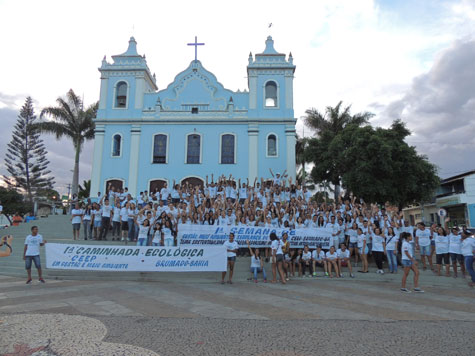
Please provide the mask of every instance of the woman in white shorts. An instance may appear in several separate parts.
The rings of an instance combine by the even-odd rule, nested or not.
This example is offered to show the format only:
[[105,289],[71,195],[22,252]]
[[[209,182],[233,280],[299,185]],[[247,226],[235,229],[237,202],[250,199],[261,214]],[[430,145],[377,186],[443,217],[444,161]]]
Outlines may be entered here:
[[404,272],[402,278],[401,291],[406,293],[410,293],[410,290],[406,288],[406,281],[411,269],[414,273],[414,292],[425,292],[418,287],[419,275],[419,271],[417,267],[417,262],[414,258],[413,253],[413,249],[410,242],[412,241],[412,234],[405,232],[401,233],[402,247],[402,264],[404,268]]
[[366,234],[364,234],[361,228],[358,228],[357,233],[358,233],[357,240],[357,244],[360,256],[361,256],[362,262],[362,269],[357,272],[364,273],[368,273],[368,261],[367,256],[368,252],[367,239]]

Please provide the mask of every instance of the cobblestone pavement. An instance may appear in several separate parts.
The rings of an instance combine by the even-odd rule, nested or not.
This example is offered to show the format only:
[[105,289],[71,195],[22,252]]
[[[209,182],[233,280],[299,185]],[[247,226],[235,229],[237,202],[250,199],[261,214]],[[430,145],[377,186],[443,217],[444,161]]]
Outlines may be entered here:
[[458,289],[428,285],[424,294],[401,294],[396,283],[378,281],[375,273],[369,280],[294,279],[287,286],[260,283],[256,284],[238,278],[233,285],[221,285],[216,282],[189,282],[179,281],[157,282],[86,281],[48,280],[46,284],[24,285],[24,279],[0,275],[0,355],[166,355],[309,355],[333,353],[368,354],[390,354],[473,355],[475,335],[475,292],[467,287]]
[[[219,285],[219,273],[86,273],[78,271],[64,271],[44,270],[48,283],[26,285],[21,250],[28,225],[10,230],[15,236],[13,256],[0,259],[0,355],[92,355],[263,355],[267,356],[344,354],[387,355],[407,354],[426,355],[475,355],[475,289],[470,289],[463,278],[436,277],[431,271],[421,271],[421,284],[426,293],[402,294],[399,290],[401,275],[380,274],[356,274],[356,279],[294,278],[286,285],[247,282],[249,258],[238,258],[233,285]],[[51,242],[72,242],[65,237],[64,217],[55,217],[54,227],[39,220],[40,232]],[[412,287],[412,280],[408,280],[408,287]]]

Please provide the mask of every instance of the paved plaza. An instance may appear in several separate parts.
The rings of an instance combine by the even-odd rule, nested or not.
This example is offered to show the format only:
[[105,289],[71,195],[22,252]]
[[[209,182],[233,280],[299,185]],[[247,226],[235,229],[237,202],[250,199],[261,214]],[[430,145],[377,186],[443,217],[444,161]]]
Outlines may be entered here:
[[[21,257],[23,241],[28,225],[8,230],[15,236],[13,256],[0,259],[0,355],[275,355],[315,355],[319,354],[380,355],[412,354],[421,355],[473,355],[475,335],[475,290],[468,287],[466,279],[434,276],[431,271],[421,271],[421,285],[426,293],[402,294],[399,290],[401,275],[377,275],[373,269],[366,275],[357,273],[355,279],[293,278],[288,285],[247,282],[249,258],[238,258],[234,285],[219,285],[219,273],[106,273],[45,270],[46,284],[40,284],[35,278],[32,285],[27,285]],[[40,232],[50,242],[71,242],[67,217],[57,216],[37,221]]]

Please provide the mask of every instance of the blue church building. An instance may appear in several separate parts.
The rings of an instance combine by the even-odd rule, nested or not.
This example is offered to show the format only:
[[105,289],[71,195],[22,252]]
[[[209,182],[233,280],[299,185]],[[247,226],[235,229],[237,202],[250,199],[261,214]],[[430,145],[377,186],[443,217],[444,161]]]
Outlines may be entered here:
[[97,111],[91,184],[91,193],[104,192],[109,183],[118,188],[127,187],[133,196],[143,191],[162,187],[166,181],[170,187],[174,179],[177,184],[186,181],[196,184],[204,184],[206,176],[232,175],[235,179],[249,179],[251,185],[256,177],[270,178],[269,167],[274,172],[286,172],[295,180],[295,147],[296,139],[293,103],[293,81],[295,69],[291,53],[288,57],[274,50],[274,40],[268,36],[265,49],[261,54],[249,55],[247,68],[248,90],[234,92],[226,88],[195,58],[165,89],[159,90],[155,75],[151,73],[144,56],[138,54],[136,40],[132,37],[126,52],[112,57],[112,64],[105,57],[100,68],[101,78],[99,107]]

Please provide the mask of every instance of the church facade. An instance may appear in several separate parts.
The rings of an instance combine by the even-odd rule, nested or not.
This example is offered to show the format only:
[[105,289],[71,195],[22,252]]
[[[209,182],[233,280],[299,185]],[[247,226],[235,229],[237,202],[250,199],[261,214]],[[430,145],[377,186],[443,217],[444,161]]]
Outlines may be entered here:
[[100,68],[101,78],[99,107],[95,121],[95,131],[93,165],[91,181],[91,195],[105,191],[109,183],[118,188],[127,187],[132,196],[136,196],[139,192],[162,187],[165,182],[170,186],[174,179],[177,184],[186,181],[196,184],[204,184],[207,175],[217,177],[223,174],[242,181],[248,178],[251,184],[256,177],[271,178],[270,169],[277,173],[286,173],[295,180],[295,122],[293,104],[293,81],[295,69],[292,56],[279,53],[274,49],[274,42],[269,35],[264,52],[249,57],[247,68],[249,90],[235,92],[225,88],[196,58],[164,89],[158,90],[156,79],[148,67],[145,57],[138,54],[136,40],[132,37],[126,52],[112,57],[113,63],[108,63],[104,57]]

